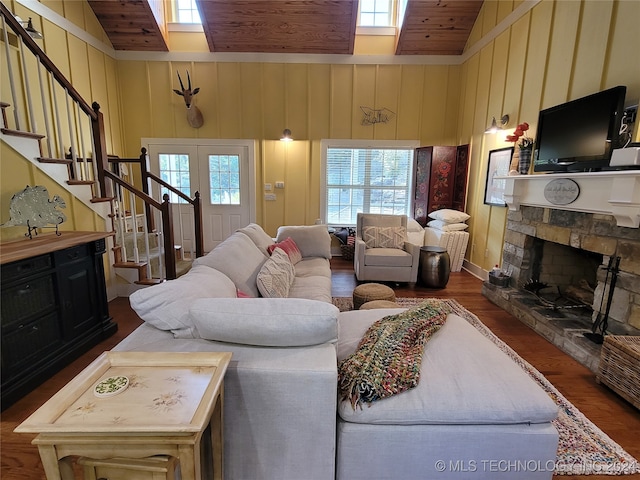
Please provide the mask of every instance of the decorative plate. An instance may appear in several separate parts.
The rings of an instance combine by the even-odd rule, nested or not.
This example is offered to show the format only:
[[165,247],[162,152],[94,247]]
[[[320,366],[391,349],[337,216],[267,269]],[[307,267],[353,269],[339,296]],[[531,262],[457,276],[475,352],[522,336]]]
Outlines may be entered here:
[[94,394],[98,397],[107,397],[112,396],[118,394],[122,392],[128,387],[129,383],[128,377],[124,376],[113,376],[105,379],[96,384],[94,388]]

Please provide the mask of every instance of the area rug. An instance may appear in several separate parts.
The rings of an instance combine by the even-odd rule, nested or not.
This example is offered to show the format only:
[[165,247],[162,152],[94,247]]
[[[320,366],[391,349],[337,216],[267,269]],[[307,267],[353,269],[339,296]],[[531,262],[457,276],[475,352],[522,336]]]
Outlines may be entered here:
[[[620,475],[640,473],[640,463],[588,419],[555,388],[540,372],[527,362],[498,337],[474,315],[454,300],[446,299],[455,313],[464,318],[494,343],[537,382],[559,406],[559,417],[553,422],[559,434],[559,443],[556,462],[554,468],[554,475]],[[348,297],[334,297],[333,302],[341,311],[353,310],[352,299]],[[398,306],[409,308],[417,305],[424,299],[416,298],[396,298]]]

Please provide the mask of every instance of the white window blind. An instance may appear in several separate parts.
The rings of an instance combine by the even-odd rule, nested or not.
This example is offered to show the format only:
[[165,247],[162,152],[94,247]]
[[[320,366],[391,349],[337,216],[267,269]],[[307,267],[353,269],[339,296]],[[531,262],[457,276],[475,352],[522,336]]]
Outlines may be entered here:
[[325,221],[330,225],[356,225],[357,212],[409,215],[411,180],[412,182],[413,147],[401,148],[358,148],[328,147],[326,150],[324,188],[325,208]]

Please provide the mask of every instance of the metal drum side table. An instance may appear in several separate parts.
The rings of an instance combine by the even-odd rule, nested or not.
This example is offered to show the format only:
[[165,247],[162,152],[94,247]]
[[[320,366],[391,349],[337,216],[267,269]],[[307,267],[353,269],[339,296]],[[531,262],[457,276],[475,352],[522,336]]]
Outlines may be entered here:
[[425,246],[420,248],[420,279],[425,286],[432,288],[445,288],[448,282],[450,274],[450,258],[446,248],[437,246]]

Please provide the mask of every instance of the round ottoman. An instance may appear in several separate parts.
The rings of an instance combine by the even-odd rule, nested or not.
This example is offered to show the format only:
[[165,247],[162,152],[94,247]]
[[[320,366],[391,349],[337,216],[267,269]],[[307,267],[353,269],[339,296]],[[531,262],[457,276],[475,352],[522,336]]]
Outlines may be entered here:
[[396,308],[400,308],[400,305],[392,301],[384,300],[375,300],[364,303],[359,309],[361,310],[380,309]]
[[395,293],[390,287],[376,283],[366,283],[356,287],[353,292],[353,300],[354,310],[358,310],[365,303],[376,300],[380,300],[395,301]]

